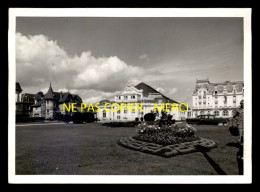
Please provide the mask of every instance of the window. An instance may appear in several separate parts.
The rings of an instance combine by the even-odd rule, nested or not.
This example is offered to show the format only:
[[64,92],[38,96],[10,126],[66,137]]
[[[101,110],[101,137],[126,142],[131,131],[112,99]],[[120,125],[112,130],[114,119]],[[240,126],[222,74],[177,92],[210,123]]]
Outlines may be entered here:
[[203,94],[203,98],[206,98],[206,91],[204,91]]
[[236,96],[234,94],[233,99],[233,103],[236,103]]
[[226,110],[224,111],[223,112],[223,116],[228,116],[228,111]]
[[124,99],[127,99],[127,96],[124,96]]
[[224,96],[224,102],[226,105],[227,101],[227,96]]
[[117,119],[120,120],[120,116],[117,116]]
[[127,113],[127,109],[124,109],[124,113],[126,114]]
[[120,114],[120,108],[117,112],[117,114]]
[[103,118],[106,118],[106,112],[107,111],[103,110]]
[[219,111],[214,111],[214,115],[216,116],[219,116]]
[[131,95],[131,99],[135,99],[135,95]]
[[217,93],[219,92],[215,91],[215,95],[219,94]]
[[204,115],[204,111],[200,111],[202,112],[199,114]]
[[224,111],[223,112],[223,116],[226,116],[224,117],[228,116],[228,111],[226,110]]

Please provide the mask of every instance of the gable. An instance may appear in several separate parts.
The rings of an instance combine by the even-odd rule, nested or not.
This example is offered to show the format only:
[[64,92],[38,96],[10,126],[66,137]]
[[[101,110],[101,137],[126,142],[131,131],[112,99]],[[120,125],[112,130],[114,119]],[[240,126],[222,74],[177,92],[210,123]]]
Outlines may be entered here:
[[120,95],[124,95],[135,94],[142,95],[142,92],[144,91],[140,90],[139,90],[132,86],[128,87],[126,87],[120,94]]

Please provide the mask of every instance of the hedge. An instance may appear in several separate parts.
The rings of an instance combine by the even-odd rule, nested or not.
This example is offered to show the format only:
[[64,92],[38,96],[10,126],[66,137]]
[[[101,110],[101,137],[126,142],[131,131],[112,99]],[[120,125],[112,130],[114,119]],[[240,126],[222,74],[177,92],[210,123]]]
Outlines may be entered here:
[[89,112],[82,113],[78,112],[76,113],[74,113],[72,117],[72,119],[73,123],[77,124],[81,124],[85,122],[86,123],[91,123],[95,121],[94,114]]
[[101,124],[104,126],[113,127],[134,127],[138,125],[139,124],[141,123],[137,121],[128,121],[126,122],[110,122]]
[[16,123],[23,123],[36,122],[43,121],[46,119],[43,117],[22,117],[18,116],[17,118],[16,116]]

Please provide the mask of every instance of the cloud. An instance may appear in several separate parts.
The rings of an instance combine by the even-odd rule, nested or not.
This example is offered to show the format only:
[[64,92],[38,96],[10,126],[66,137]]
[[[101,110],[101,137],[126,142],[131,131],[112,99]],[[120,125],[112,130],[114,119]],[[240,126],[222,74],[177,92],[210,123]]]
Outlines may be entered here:
[[171,97],[169,98],[174,98],[175,94],[176,92],[177,94],[178,89],[176,88],[167,88],[169,89],[165,88],[159,87],[155,89],[166,96]]
[[22,82],[23,86],[33,86],[44,87],[51,82],[60,88],[61,87],[80,90],[81,89],[93,89],[112,92],[123,88],[127,82],[129,78],[142,76],[145,72],[141,67],[130,65],[126,63],[116,56],[104,57],[94,57],[90,51],[83,52],[79,55],[70,56],[65,50],[58,45],[57,41],[51,40],[43,34],[31,36],[32,35],[25,36],[20,33],[16,33],[16,53],[17,81]]
[[146,54],[142,54],[144,55],[140,55],[139,58],[140,60],[144,60],[149,61],[150,59],[148,55]]

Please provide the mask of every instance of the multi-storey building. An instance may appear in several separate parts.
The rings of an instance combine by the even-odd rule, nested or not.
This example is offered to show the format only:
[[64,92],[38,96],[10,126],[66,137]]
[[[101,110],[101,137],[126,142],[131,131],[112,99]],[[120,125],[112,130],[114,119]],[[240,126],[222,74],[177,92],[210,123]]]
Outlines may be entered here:
[[[162,103],[176,103],[176,105],[179,109],[179,103],[165,96],[148,85],[142,82],[137,85],[130,84],[119,94],[114,96],[114,98],[110,99],[105,99],[100,101],[100,110],[97,114],[97,118],[102,121],[132,121],[136,119],[134,118],[139,118],[144,117],[145,114],[154,111],[155,103],[160,107]],[[133,103],[134,108],[137,109],[137,104],[142,103],[142,110],[133,110],[133,112],[125,108],[124,110],[118,110],[117,112],[113,112],[111,109],[113,103],[117,103],[119,105],[122,103],[127,104]],[[173,115],[172,119],[178,120],[185,119],[187,115],[187,112],[183,112],[175,110],[171,110],[170,114]],[[181,109],[184,111],[188,108],[184,105],[181,105]],[[117,107],[116,105],[113,105],[114,111],[116,111]],[[107,112],[104,108],[106,103],[111,103],[106,106]],[[160,117],[161,113],[157,113],[157,118]]]
[[68,106],[72,104],[72,103],[76,103],[77,111],[79,111],[81,106],[82,101],[81,97],[75,94],[72,94],[68,92],[63,93],[61,92],[54,92],[50,84],[48,91],[45,95],[41,92],[38,92],[36,95],[35,103],[36,104],[32,105],[33,110],[32,115],[34,117],[45,117],[45,119],[51,119],[55,117],[55,115],[60,114],[70,113],[70,116],[72,112],[65,111],[65,109],[63,112],[63,105],[64,103]]
[[228,81],[217,83],[210,83],[208,79],[203,80],[196,80],[196,85],[192,97],[192,117],[195,118],[199,115],[207,115],[205,114],[215,115],[215,117],[226,117],[224,118],[232,117],[234,110],[240,106],[240,102],[243,98],[244,92],[244,85],[243,81]]
[[31,105],[32,106],[35,102],[35,94],[25,93],[22,94],[22,90],[20,84],[21,83],[16,82],[16,116],[23,117],[27,116],[27,117],[31,115],[32,111]]

